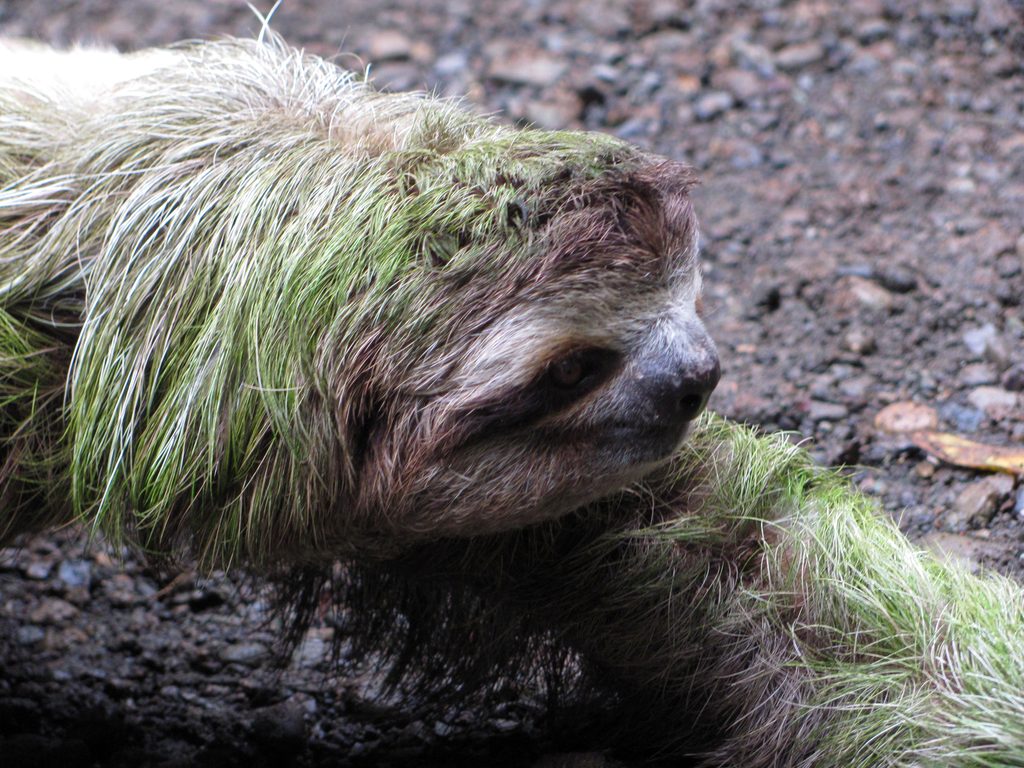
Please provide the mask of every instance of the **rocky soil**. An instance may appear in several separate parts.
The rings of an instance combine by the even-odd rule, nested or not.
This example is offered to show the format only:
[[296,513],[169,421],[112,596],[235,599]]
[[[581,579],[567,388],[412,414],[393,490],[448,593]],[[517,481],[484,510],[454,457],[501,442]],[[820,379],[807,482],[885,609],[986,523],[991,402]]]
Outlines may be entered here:
[[[293,43],[371,74],[381,86],[464,95],[473,108],[545,127],[603,130],[696,166],[705,182],[695,196],[702,221],[709,325],[718,341],[726,372],[711,406],[727,416],[805,437],[823,463],[849,465],[856,482],[917,538],[972,561],[1021,576],[1024,551],[1024,485],[1009,477],[940,464],[906,439],[880,433],[873,418],[887,403],[913,401],[936,409],[942,430],[998,445],[1024,445],[1024,4],[1017,0],[834,1],[512,0],[478,2],[285,0],[272,25]],[[71,531],[0,552],[0,763],[6,766],[363,765],[608,765],[586,717],[552,725],[540,700],[528,691],[500,690],[457,710],[382,689],[371,660],[327,655],[332,627],[314,629],[285,668],[272,664],[275,632],[258,589],[231,576],[160,573]],[[8,0],[0,4],[0,34],[30,36],[57,43],[87,40],[126,48],[259,30],[253,13],[237,0],[124,1]]]

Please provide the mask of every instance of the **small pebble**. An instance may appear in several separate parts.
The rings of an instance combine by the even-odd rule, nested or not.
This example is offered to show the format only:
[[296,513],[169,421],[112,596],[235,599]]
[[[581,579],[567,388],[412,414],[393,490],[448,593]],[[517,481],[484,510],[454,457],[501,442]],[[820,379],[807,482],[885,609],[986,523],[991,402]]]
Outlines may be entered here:
[[15,635],[15,641],[21,645],[33,645],[43,640],[45,636],[45,632],[42,628],[35,625],[24,625],[17,628]]
[[694,114],[698,120],[705,121],[711,120],[721,115],[733,107],[735,103],[733,96],[729,93],[725,91],[713,91],[698,98],[694,105]]
[[839,404],[811,400],[808,405],[808,414],[811,419],[816,422],[821,421],[839,421],[846,418],[849,414],[849,410],[846,406]]
[[924,479],[929,479],[933,477],[935,473],[935,465],[928,461],[920,461],[915,467],[915,474]]
[[940,407],[939,411],[942,418],[953,426],[956,431],[962,433],[971,433],[977,431],[984,419],[984,414],[978,409],[969,407],[950,401]]
[[909,293],[917,288],[918,280],[916,274],[908,269],[897,266],[889,266],[879,269],[873,276],[876,281],[886,289],[899,294]]
[[520,723],[515,720],[504,718],[495,718],[490,721],[490,723],[497,732],[505,733],[511,732],[516,730],[520,727]]
[[895,302],[892,293],[884,287],[866,279],[853,276],[848,279],[849,290],[855,299],[866,308],[879,311],[889,311]]
[[990,386],[980,386],[968,393],[968,400],[972,405],[981,410],[987,415],[996,419],[1004,418],[1016,409],[1019,401],[1019,394],[998,387]]
[[1003,387],[1007,390],[1017,392],[1024,392],[1024,363],[1019,363],[1006,370],[1000,380]]
[[889,36],[890,32],[889,24],[883,19],[879,18],[872,18],[864,22],[858,27],[856,32],[858,41],[863,45],[868,45],[876,42]]
[[433,731],[437,737],[444,738],[450,735],[455,730],[452,726],[442,721],[439,721],[434,724]]
[[255,643],[238,643],[226,646],[219,652],[219,658],[223,661],[229,663],[237,663],[252,666],[257,666],[269,656],[269,651],[264,644]]
[[303,702],[296,697],[277,704],[256,710],[252,727],[254,737],[264,745],[280,748],[287,746],[299,747],[306,739],[307,731],[305,719],[306,709]]
[[971,483],[959,493],[944,521],[947,528],[951,530],[960,530],[966,527],[981,528],[989,523],[1004,498],[1008,496],[1013,489],[1014,481],[1011,476],[1004,474],[996,474]]
[[854,353],[861,356],[868,355],[875,351],[876,345],[874,336],[869,332],[862,328],[857,327],[850,330],[844,335],[843,342],[844,346],[849,350]]
[[550,85],[561,78],[568,70],[568,65],[563,59],[544,55],[536,55],[528,57],[518,56],[508,56],[503,54],[492,61],[487,73],[494,81],[515,85],[527,85],[541,87]]
[[992,366],[985,363],[973,363],[964,366],[960,371],[958,377],[961,384],[972,387],[993,384],[997,382],[999,378]]
[[965,344],[971,353],[979,357],[984,354],[989,342],[996,334],[996,330],[994,324],[988,323],[978,328],[970,329],[963,333],[963,339]]
[[68,588],[75,588],[86,587],[89,585],[91,576],[91,566],[90,562],[83,560],[66,560],[61,562],[58,568],[58,577]]
[[79,609],[67,601],[57,598],[46,598],[29,614],[29,619],[36,624],[60,624],[70,620],[79,614]]
[[823,59],[825,55],[825,50],[821,43],[813,41],[806,43],[800,43],[784,47],[775,54],[774,61],[779,68],[785,70],[796,70],[813,64]]
[[1000,366],[1007,365],[1010,355],[1007,344],[993,324],[988,323],[978,328],[972,329],[964,332],[963,338],[966,345],[973,355],[986,358]]
[[370,38],[368,46],[368,55],[371,62],[402,60],[410,58],[412,50],[412,43],[409,37],[396,30],[379,30]]
[[29,578],[35,580],[44,580],[48,579],[53,568],[53,562],[49,561],[41,561],[37,560],[28,564],[24,571],[25,575]]

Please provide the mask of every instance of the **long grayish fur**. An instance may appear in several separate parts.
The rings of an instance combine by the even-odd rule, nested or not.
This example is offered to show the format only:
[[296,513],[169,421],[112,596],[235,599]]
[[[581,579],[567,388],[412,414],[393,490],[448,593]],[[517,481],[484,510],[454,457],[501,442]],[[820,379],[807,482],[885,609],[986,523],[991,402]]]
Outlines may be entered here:
[[432,537],[486,534],[548,519],[634,480],[666,459],[685,431],[685,418],[665,428],[639,386],[655,363],[714,372],[718,362],[694,307],[700,291],[689,170],[602,135],[512,129],[430,96],[382,94],[330,63],[301,53],[270,37],[265,41],[226,40],[125,55],[97,50],[56,51],[26,43],[0,43],[0,534],[76,519],[161,557],[191,551],[208,566],[321,563],[337,557],[382,558]]

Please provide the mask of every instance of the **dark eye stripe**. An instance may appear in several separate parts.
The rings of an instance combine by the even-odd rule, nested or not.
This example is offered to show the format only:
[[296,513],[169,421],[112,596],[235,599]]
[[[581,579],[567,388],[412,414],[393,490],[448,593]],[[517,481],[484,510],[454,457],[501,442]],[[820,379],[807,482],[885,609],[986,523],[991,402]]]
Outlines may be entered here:
[[[592,391],[608,378],[619,365],[621,357],[618,353],[607,349],[588,348],[572,352],[547,366],[535,380],[525,387],[504,394],[486,402],[476,404],[458,416],[460,438],[458,443],[464,444],[499,433],[526,428],[540,419],[563,409]],[[577,382],[569,385],[558,380],[554,372],[559,363],[567,360],[581,366],[582,374]]]
[[[563,355],[548,365],[546,376],[534,385],[538,387],[565,391],[565,394],[573,394],[575,399],[591,389],[603,380],[616,364],[619,358],[618,354],[610,350],[592,347],[575,350]],[[553,396],[560,398],[560,394],[553,392]]]

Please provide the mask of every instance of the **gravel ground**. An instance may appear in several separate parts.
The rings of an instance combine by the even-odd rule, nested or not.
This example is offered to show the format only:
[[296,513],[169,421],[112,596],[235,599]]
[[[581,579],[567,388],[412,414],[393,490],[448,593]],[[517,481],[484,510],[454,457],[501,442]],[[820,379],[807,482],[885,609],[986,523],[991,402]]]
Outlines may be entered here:
[[[913,537],[975,562],[1023,576],[1024,484],[938,463],[904,439],[882,435],[873,418],[885,404],[912,400],[937,410],[940,429],[997,445],[1024,444],[1024,6],[1019,0],[953,0],[949,2],[721,0],[378,2],[285,1],[273,24],[290,42],[372,74],[381,86],[464,95],[474,108],[545,127],[604,130],[696,166],[705,182],[695,196],[703,227],[709,321],[727,370],[711,407],[733,418],[800,435],[824,463],[853,465],[852,475]],[[456,711],[409,695],[384,693],[371,660],[327,657],[332,628],[315,628],[285,669],[271,663],[275,633],[258,590],[227,576],[160,573],[71,532],[27,541],[21,550],[0,550],[0,761],[5,765],[472,765],[605,766],[596,716],[549,722],[541,700],[527,691],[499,690]],[[128,49],[189,38],[255,33],[259,24],[241,1],[10,0],[0,4],[0,33],[55,42],[97,41]]]

